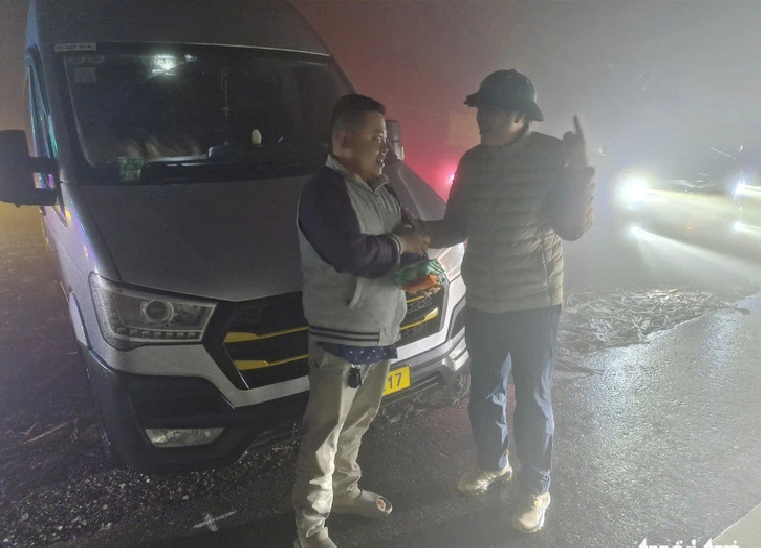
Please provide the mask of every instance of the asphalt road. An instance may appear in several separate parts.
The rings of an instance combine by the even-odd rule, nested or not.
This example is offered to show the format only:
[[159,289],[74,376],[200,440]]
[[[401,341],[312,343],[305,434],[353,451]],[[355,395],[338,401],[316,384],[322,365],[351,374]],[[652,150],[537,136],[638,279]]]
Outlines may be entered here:
[[[718,310],[651,337],[649,343],[604,351],[581,359],[580,364],[604,371],[598,375],[584,376],[558,372],[555,382],[556,443],[551,505],[545,530],[525,537],[509,529],[509,516],[518,495],[516,483],[473,499],[457,496],[456,479],[475,462],[465,402],[454,407],[429,411],[401,422],[380,421],[367,435],[360,454],[366,487],[388,496],[395,506],[391,516],[379,522],[347,517],[330,518],[331,535],[340,546],[406,547],[637,546],[646,538],[649,544],[701,543],[717,535],[761,502],[761,336],[761,297],[750,298],[739,303],[749,312]],[[99,451],[97,425],[58,286],[52,282],[35,211],[0,206],[0,432],[4,440],[0,461],[0,545],[62,544],[73,546],[289,546],[294,534],[289,499],[295,455],[295,444],[247,457],[233,468],[177,477],[153,477],[113,468]],[[761,279],[756,266],[689,246],[623,245],[602,227],[583,242],[568,245],[567,285],[669,287],[687,285],[716,290],[752,285]]]
[[[509,528],[509,514],[519,493],[515,484],[473,500],[457,496],[456,478],[473,463],[474,454],[464,405],[432,412],[394,428],[369,433],[361,451],[365,485],[388,496],[395,506],[390,518],[373,522],[343,517],[330,520],[332,535],[339,546],[406,547],[510,547],[637,546],[646,538],[650,544],[705,543],[751,510],[761,500],[761,401],[757,395],[761,381],[760,356],[761,302],[757,297],[744,303],[751,315],[718,311],[655,337],[651,344],[609,351],[589,360],[591,366],[605,367],[605,374],[580,380],[559,378],[555,384],[556,418],[555,466],[551,502],[546,529],[526,537]],[[136,522],[116,528],[93,541],[92,545],[116,541],[126,544],[151,540],[155,546],[287,546],[293,530],[288,500],[293,463],[293,453],[264,465],[242,483],[223,485],[213,496],[165,509],[161,514],[139,516]],[[219,528],[212,532],[204,520]]]

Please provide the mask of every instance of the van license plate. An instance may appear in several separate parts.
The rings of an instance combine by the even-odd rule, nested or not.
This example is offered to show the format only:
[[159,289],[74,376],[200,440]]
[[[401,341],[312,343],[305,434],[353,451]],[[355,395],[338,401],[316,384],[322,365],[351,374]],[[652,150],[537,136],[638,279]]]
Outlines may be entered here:
[[395,393],[403,390],[409,387],[411,383],[410,378],[410,366],[406,366],[401,368],[395,369],[389,372],[386,384],[384,389],[383,396]]

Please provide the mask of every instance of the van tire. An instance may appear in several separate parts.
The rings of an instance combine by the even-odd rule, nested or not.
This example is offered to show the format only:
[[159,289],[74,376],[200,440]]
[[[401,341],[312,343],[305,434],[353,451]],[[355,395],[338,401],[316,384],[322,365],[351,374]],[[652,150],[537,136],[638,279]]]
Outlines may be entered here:
[[95,419],[92,424],[91,431],[93,449],[93,453],[97,455],[106,466],[111,467],[123,467],[118,461],[115,454],[112,449],[105,427],[103,413],[94,389],[94,385],[91,378],[91,372],[83,355],[86,350],[80,345],[78,345],[86,375],[91,402],[95,412]]
[[93,458],[99,462],[99,464],[104,465],[109,468],[119,467],[110,446],[106,433],[104,429],[100,412],[96,409],[94,420],[86,429],[86,444],[85,453],[88,457]]

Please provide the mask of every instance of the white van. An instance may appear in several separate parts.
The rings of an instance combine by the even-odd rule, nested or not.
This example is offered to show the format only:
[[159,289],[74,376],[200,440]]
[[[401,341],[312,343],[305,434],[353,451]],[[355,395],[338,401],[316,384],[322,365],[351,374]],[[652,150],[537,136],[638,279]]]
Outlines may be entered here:
[[[70,317],[112,453],[119,461],[147,471],[171,471],[233,463],[250,447],[265,447],[297,435],[308,395],[306,326],[301,305],[296,205],[303,183],[326,161],[331,110],[338,97],[354,89],[321,40],[286,2],[219,0],[159,0],[148,4],[102,0],[32,0],[28,19],[26,55],[31,123],[36,156],[29,158],[24,131],[0,131],[0,201],[41,207],[44,231],[68,301]],[[391,373],[384,403],[458,380],[469,362],[463,336],[464,285],[460,277],[462,245],[433,252],[447,269],[451,284],[434,297],[410,299],[397,361]],[[398,158],[385,169],[403,205],[420,218],[440,218],[445,204],[400,159],[399,124],[389,122],[390,137]]]

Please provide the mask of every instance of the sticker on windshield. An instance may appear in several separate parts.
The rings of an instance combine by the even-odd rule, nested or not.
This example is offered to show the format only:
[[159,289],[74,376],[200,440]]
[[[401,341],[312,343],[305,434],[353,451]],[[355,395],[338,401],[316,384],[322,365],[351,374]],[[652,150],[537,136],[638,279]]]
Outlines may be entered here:
[[98,54],[70,54],[66,56],[66,60],[67,64],[74,66],[78,66],[88,64],[102,64],[106,58],[102,55]]
[[145,162],[143,158],[135,157],[118,157],[119,173],[119,182],[139,182],[141,169]]
[[66,43],[62,44],[56,44],[54,47],[54,52],[59,53],[81,51],[96,51],[96,43]]
[[97,77],[96,68],[93,66],[88,66],[82,67],[76,66],[73,71],[73,79],[75,84],[92,84],[97,82]]

